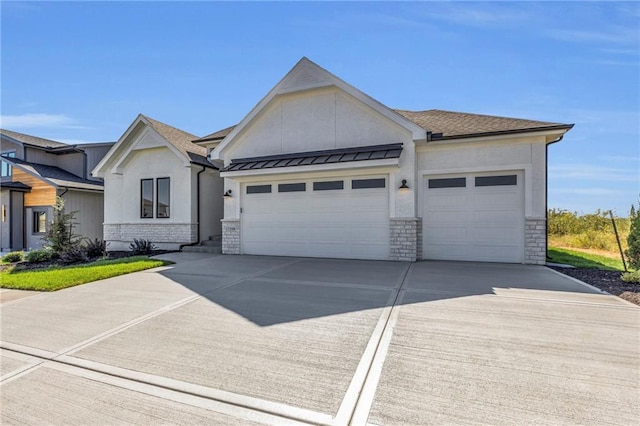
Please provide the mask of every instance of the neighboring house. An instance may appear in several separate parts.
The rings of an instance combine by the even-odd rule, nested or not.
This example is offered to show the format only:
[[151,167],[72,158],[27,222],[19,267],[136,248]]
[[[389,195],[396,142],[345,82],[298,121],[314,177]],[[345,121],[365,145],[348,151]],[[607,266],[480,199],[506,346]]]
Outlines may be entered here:
[[[304,57],[237,125],[194,141],[212,151],[209,159],[225,163],[220,173],[224,180],[223,253],[243,254],[403,260],[434,259],[544,264],[546,249],[546,183],[547,145],[558,141],[574,125],[434,110],[408,111],[391,109],[353,87]],[[140,187],[139,179],[168,176],[164,168],[141,175],[139,171],[124,187],[129,191],[116,190],[121,200],[132,200]],[[182,178],[172,177],[172,186],[181,178],[184,186],[194,181],[193,170],[186,157],[175,165],[190,171]],[[125,221],[134,221],[140,203],[131,201],[131,211]],[[111,165],[110,172],[126,174],[127,167]],[[104,167],[102,171],[109,192],[111,183]],[[107,210],[118,200],[108,197]],[[146,163],[152,168],[163,156]],[[130,137],[126,133],[124,139],[141,140],[142,136]]]
[[177,249],[181,246],[219,237],[221,233],[223,182],[215,165],[207,160],[207,149],[191,142],[198,137],[142,115],[139,115],[93,171],[93,175],[104,179],[105,190],[104,237],[108,242],[110,250],[127,250],[133,239],[148,239],[161,249]]
[[1,129],[0,136],[2,160],[1,201],[1,251],[32,249],[40,248],[43,243],[42,238],[53,220],[53,207],[56,202],[56,196],[60,196],[64,199],[66,212],[76,211],[73,233],[89,238],[102,238],[103,196],[103,183],[88,173],[102,158],[114,143],[78,144],[72,145]]

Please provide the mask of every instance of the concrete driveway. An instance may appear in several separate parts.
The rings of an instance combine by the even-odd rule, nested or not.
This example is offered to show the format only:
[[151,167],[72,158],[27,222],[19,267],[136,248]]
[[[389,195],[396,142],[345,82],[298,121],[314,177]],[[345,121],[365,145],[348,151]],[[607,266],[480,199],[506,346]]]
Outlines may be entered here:
[[634,424],[640,420],[640,308],[543,267],[451,262],[406,263],[246,256],[215,256],[193,253],[167,255],[176,265],[2,303],[1,308],[1,424],[418,424]]

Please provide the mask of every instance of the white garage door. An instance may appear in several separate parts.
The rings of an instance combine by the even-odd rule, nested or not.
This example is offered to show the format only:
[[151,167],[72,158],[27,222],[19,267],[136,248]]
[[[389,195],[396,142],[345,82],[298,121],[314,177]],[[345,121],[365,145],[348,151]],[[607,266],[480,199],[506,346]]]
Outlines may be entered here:
[[345,177],[317,180],[294,180],[274,182],[264,182],[243,184],[242,191],[241,236],[243,253],[248,254],[365,259],[387,259],[389,255],[389,219],[388,176],[367,176],[350,178]]
[[426,176],[424,184],[423,209],[423,258],[428,259],[478,261],[522,263],[524,254],[524,206],[522,172],[497,172],[493,173],[435,176]]

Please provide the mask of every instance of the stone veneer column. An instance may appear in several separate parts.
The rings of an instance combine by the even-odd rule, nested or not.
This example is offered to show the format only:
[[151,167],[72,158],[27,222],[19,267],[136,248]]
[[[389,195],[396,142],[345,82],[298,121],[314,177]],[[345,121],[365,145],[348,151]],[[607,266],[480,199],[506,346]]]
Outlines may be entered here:
[[546,218],[525,218],[525,244],[524,263],[542,265],[546,264],[546,247],[547,243],[546,226]]
[[240,220],[230,220],[222,219],[222,254],[240,254]]
[[390,260],[401,261],[415,261],[422,257],[422,218],[390,218]]

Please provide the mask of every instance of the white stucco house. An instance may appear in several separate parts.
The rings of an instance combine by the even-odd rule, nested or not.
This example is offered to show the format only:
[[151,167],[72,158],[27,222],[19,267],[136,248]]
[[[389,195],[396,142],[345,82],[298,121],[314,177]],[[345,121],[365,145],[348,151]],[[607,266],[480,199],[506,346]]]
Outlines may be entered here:
[[222,180],[215,165],[208,161],[206,148],[192,143],[198,137],[140,114],[93,170],[93,176],[104,179],[104,238],[109,244],[109,250],[128,250],[133,238],[150,240],[160,249],[177,249],[181,246],[221,236],[222,202]]
[[[392,110],[304,57],[237,125],[194,141],[198,146],[208,148],[210,162],[221,165],[225,196],[212,201],[224,200],[222,253],[397,260],[437,259],[544,264],[546,249],[546,181],[547,145],[559,141],[573,125],[436,110],[414,111]],[[133,230],[140,235],[155,235],[144,230],[158,226],[184,240],[194,241],[193,190],[199,165],[194,165],[140,116],[112,150],[113,154],[98,167],[98,175],[105,178],[105,234],[123,241],[121,234]],[[140,179],[162,177],[171,174],[172,193],[186,198],[172,201],[172,215],[186,215],[167,228],[175,219],[139,219],[139,203],[122,204],[126,198],[139,193]],[[170,150],[176,154],[170,173],[153,150]],[[127,178],[127,170],[138,170]],[[219,172],[208,168],[211,177]],[[217,221],[216,214],[205,220]],[[213,185],[212,179],[202,185]]]

